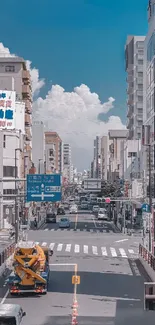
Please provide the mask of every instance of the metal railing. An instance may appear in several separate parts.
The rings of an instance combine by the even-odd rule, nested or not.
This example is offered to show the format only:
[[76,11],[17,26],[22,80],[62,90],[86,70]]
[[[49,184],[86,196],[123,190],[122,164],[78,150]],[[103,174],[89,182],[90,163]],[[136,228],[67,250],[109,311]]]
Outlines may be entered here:
[[151,268],[155,271],[155,256],[147,250],[144,246],[140,244],[139,247],[139,254],[144,260],[145,261],[146,261]]

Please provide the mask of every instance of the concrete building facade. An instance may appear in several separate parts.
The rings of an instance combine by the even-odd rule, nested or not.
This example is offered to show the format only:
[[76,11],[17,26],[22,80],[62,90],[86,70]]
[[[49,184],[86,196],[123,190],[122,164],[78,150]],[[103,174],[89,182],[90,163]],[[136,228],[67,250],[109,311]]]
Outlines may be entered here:
[[45,154],[46,168],[46,172],[49,173],[53,172],[60,173],[62,174],[63,170],[63,144],[61,139],[57,133],[48,131],[49,132],[45,132]]
[[127,81],[127,96],[128,94],[127,103],[128,108],[127,113],[127,128],[129,131],[128,135],[128,139],[140,139],[142,134],[143,114],[143,81],[144,59],[144,46],[145,36],[128,36],[125,48],[125,59],[126,63]]
[[36,168],[36,173],[44,173],[45,169],[45,141],[44,126],[43,122],[35,121],[34,121],[32,125],[32,160]]
[[73,179],[73,169],[71,157],[71,148],[70,144],[63,144],[63,176],[67,179],[68,183],[72,183]]
[[[24,148],[28,156],[30,161],[31,161],[32,157],[32,132],[31,128],[32,124],[32,92],[30,72],[27,70],[26,63],[24,59],[19,57],[0,57],[0,90],[15,90],[16,92],[16,99],[18,102],[21,101],[25,103],[25,144]],[[28,167],[29,169],[30,165],[30,163]]]

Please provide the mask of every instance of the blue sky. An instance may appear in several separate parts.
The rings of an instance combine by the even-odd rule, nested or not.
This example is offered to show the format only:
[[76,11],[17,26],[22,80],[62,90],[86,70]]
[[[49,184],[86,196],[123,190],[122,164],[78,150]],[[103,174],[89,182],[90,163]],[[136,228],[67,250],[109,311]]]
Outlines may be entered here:
[[[14,53],[32,61],[32,65],[39,69],[40,78],[46,78],[46,83],[40,93],[44,97],[51,86],[51,83],[60,85],[67,91],[72,91],[74,87],[86,84],[93,92],[97,93],[102,101],[106,101],[111,96],[116,99],[114,108],[106,116],[113,115],[119,115],[124,123],[126,118],[126,86],[124,66],[124,45],[128,34],[143,35],[147,34],[147,8],[148,0],[113,0],[109,1],[101,0],[30,0],[25,1],[17,0],[6,0],[1,3],[1,18],[0,23],[1,37],[0,41]],[[100,115],[104,120],[106,115],[101,114]]]

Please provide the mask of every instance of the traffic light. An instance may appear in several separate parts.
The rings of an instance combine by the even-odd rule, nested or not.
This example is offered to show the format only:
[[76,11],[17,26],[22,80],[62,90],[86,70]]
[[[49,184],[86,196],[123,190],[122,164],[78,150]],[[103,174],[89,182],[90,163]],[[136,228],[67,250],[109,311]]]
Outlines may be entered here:
[[103,198],[99,198],[98,196],[97,201],[97,203],[101,204],[99,203],[105,203],[105,199]]

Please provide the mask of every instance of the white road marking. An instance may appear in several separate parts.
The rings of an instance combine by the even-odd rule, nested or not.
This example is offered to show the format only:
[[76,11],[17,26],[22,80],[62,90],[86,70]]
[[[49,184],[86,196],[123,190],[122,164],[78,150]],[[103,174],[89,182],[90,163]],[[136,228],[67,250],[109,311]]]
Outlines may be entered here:
[[49,247],[52,251],[55,245],[55,243],[50,243]]
[[122,248],[119,249],[119,250],[122,257],[127,258],[127,256],[125,250]]
[[107,256],[107,252],[106,247],[101,247],[102,254],[103,256]]
[[117,254],[115,248],[110,248],[111,254],[113,257],[117,257]]
[[122,240],[114,241],[117,243],[127,241],[130,239],[120,239]]
[[50,229],[47,228],[45,229],[44,230],[44,231],[48,231]]
[[61,251],[63,246],[63,244],[58,244],[57,249],[57,251]]
[[71,244],[67,244],[66,247],[65,251],[68,252],[72,251],[71,250]]
[[43,246],[47,246],[47,244],[48,243],[44,242],[40,245]]
[[49,266],[74,266],[78,264],[75,263],[52,263],[54,264],[49,264]]
[[94,255],[98,255],[97,248],[97,246],[92,246],[92,250]]
[[1,304],[5,304],[4,303],[9,293],[9,291],[8,289],[4,296],[2,300],[1,299]]
[[80,251],[80,246],[79,245],[75,245],[74,253],[75,251],[75,253],[79,253]]
[[88,246],[86,245],[84,245],[83,248],[85,254],[88,254]]
[[128,249],[128,252],[131,254],[135,254],[133,249]]

